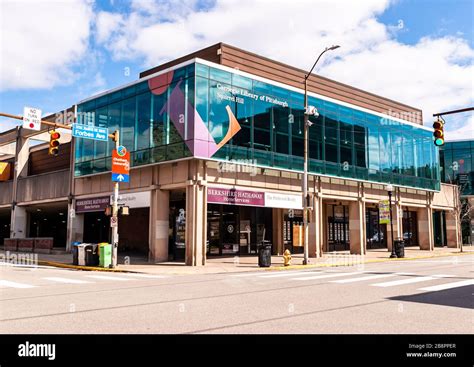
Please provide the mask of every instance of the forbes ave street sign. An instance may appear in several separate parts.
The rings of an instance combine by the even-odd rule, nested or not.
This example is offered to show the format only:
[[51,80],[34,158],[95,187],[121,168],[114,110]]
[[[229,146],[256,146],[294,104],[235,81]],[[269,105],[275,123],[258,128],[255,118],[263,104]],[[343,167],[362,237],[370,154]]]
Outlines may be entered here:
[[76,123],[72,125],[72,136],[79,138],[84,138],[102,141],[108,141],[108,129],[100,127],[84,125]]
[[124,146],[120,146],[115,150],[113,150],[112,155],[112,182],[129,182],[130,158],[130,154]]

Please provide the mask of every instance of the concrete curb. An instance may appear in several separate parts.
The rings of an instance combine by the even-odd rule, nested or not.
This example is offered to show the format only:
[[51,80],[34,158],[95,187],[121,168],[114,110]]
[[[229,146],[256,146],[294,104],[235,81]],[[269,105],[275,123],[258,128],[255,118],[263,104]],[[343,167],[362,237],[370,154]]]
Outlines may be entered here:
[[141,273],[141,272],[119,269],[114,269],[98,267],[82,266],[75,265],[56,262],[49,261],[39,260],[38,265],[50,266],[60,268],[66,268],[79,270],[90,271],[108,272],[127,273]]
[[[248,271],[280,271],[317,268],[337,267],[350,266],[355,266],[363,264],[402,261],[407,261],[424,259],[470,255],[474,255],[474,252],[461,252],[459,253],[453,253],[427,256],[417,257],[393,258],[366,260],[359,263],[352,264],[347,262],[331,263],[320,263],[305,265],[276,266],[272,266],[268,268],[256,268]],[[59,268],[63,268],[87,271],[109,272],[122,273],[126,273],[149,274],[145,271],[138,271],[119,269],[114,269],[98,267],[82,266],[51,261],[39,260],[37,265],[49,266]],[[182,275],[201,274],[191,272],[189,273],[174,272],[171,274]],[[212,274],[223,274],[234,273],[234,272],[227,272],[223,271]],[[234,271],[236,273],[240,273],[243,271]],[[209,273],[201,273],[205,275]]]
[[401,261],[405,261],[425,259],[433,258],[446,257],[460,256],[467,255],[474,255],[474,253],[465,252],[459,253],[447,254],[426,256],[420,257],[411,257],[397,258],[391,259],[389,258],[385,259],[381,259],[367,260],[357,264],[339,263],[324,263],[304,265],[298,265],[282,266],[266,268],[265,271],[282,271],[296,269],[304,269],[322,267],[332,267],[349,266],[353,266],[362,264],[375,263]]

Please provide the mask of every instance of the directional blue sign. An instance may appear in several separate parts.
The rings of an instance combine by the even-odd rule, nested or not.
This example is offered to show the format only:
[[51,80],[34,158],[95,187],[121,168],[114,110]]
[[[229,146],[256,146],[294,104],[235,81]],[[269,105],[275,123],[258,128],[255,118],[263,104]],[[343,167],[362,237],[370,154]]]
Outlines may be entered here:
[[73,137],[90,139],[102,141],[108,141],[108,129],[100,127],[85,125],[75,123],[72,126],[72,133]]
[[129,182],[129,175],[127,174],[112,173],[112,181],[115,182]]

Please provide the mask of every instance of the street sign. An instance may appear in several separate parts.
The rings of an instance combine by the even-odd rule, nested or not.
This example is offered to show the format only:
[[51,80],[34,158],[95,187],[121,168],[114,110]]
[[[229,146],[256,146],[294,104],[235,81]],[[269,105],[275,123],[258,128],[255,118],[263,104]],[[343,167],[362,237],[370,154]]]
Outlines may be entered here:
[[112,182],[129,182],[129,176],[128,174],[112,173]]
[[42,111],[40,109],[29,107],[24,107],[23,120],[23,128],[28,129],[39,131],[41,128],[41,115]]
[[108,141],[108,130],[107,128],[85,125],[76,123],[72,125],[72,135],[73,137],[90,139],[94,140],[103,141]]
[[112,216],[110,219],[110,226],[111,228],[116,227],[118,227],[118,218],[116,216]]
[[120,146],[115,150],[113,150],[112,155],[112,182],[129,182],[130,158],[130,154],[124,146]]

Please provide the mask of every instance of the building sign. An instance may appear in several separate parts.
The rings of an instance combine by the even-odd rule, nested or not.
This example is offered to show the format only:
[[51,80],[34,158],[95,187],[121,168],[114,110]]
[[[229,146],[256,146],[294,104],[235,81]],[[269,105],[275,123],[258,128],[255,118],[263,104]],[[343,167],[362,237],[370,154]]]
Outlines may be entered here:
[[274,208],[297,209],[302,209],[302,195],[292,194],[285,194],[269,192],[265,192],[265,206]]
[[382,224],[390,224],[390,209],[389,200],[381,200],[378,205],[379,209],[379,223]]
[[292,209],[301,209],[302,196],[295,194],[288,194],[269,192],[248,191],[246,190],[209,187],[208,190],[208,203],[213,203],[235,205],[253,206]]
[[123,146],[119,146],[118,149],[114,149],[112,152],[112,182],[129,182],[130,158],[130,152]]
[[236,205],[261,206],[265,206],[265,197],[264,192],[249,191],[243,190],[232,189],[216,188],[208,188],[208,203],[216,203]]
[[108,141],[108,129],[106,128],[93,126],[74,123],[72,126],[72,135],[73,137],[90,139],[94,140],[103,141]]
[[[141,192],[124,194],[120,194],[118,200],[119,205],[123,205],[127,206],[131,208],[143,208],[150,207],[150,190],[145,192]],[[112,203],[113,199],[113,195],[110,195],[110,202]]]
[[7,162],[0,162],[0,181],[6,181],[10,179],[11,169],[11,164]]
[[110,197],[108,196],[102,196],[104,197],[99,197],[87,199],[80,199],[76,200],[76,213],[103,211],[110,203]]

